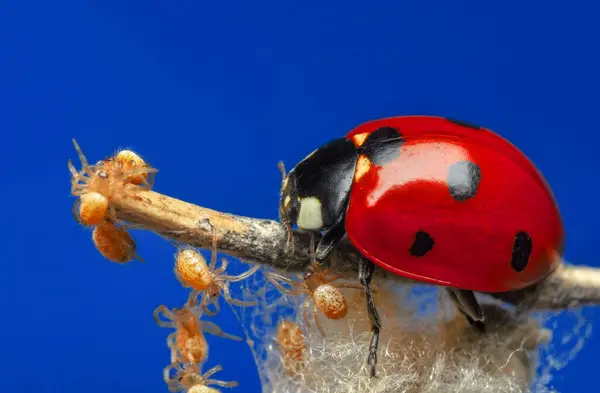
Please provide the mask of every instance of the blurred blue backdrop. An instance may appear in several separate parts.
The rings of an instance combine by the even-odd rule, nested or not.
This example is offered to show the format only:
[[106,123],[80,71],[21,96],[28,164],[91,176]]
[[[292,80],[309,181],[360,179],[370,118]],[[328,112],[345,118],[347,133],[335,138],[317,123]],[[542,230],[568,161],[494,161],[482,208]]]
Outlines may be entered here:
[[[591,2],[505,1],[304,1],[299,6],[285,1],[56,1],[4,0],[0,5],[0,128],[4,136],[2,204],[3,215],[0,287],[3,335],[0,392],[167,392],[161,373],[169,358],[164,339],[169,332],[154,325],[151,315],[157,305],[180,306],[186,295],[172,274],[172,246],[148,233],[133,233],[146,264],[115,265],[102,258],[93,247],[89,233],[72,220],[67,159],[76,158],[70,139],[75,137],[93,162],[121,147],[132,147],[159,169],[155,190],[215,209],[247,215],[276,218],[280,176],[276,164],[281,158],[290,166],[325,141],[373,118],[406,114],[434,114],[457,118],[490,127],[515,143],[537,164],[555,191],[568,232],[567,257],[572,262],[598,266],[599,257],[593,223],[598,222],[598,93],[600,89],[597,16],[600,6]],[[242,345],[208,336],[213,346],[209,365],[223,363],[222,380],[238,379],[241,392],[258,392],[259,384],[250,351]],[[595,335],[553,383],[560,392],[585,392],[597,389],[596,370],[600,339]],[[215,320],[230,333],[242,334],[237,323],[227,310]]]

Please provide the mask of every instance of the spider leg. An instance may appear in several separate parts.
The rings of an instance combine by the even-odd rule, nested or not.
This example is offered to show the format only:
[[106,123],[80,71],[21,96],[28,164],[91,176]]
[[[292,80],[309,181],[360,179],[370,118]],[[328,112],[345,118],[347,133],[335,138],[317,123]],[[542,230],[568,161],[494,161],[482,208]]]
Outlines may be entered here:
[[147,190],[151,190],[154,185],[157,170],[153,168],[151,168],[155,170],[149,171],[148,171],[146,179],[145,178],[143,188]]
[[128,172],[124,180],[125,182],[129,182],[133,178],[139,175],[148,175],[145,177],[149,178],[152,174],[151,185],[149,181],[144,179],[142,184],[138,186],[146,190],[150,190],[154,182],[154,174],[159,170],[146,166],[143,167],[137,168]]
[[[216,366],[215,366],[208,370],[203,374],[202,373],[202,378],[204,378],[206,380],[216,373],[222,370],[223,368],[220,364]],[[206,382],[205,384],[207,384]]]
[[[342,288],[355,289],[362,290],[364,289],[363,286],[356,284],[336,284],[337,289],[338,288]],[[372,292],[376,292],[373,290],[372,288]]]
[[81,218],[78,211],[79,207],[81,204],[81,199],[79,198],[77,198],[72,208],[72,214],[75,220],[81,225],[85,225],[81,219]]
[[373,263],[365,258],[361,257],[359,261],[359,279],[364,291],[366,297],[368,314],[372,331],[372,335],[369,347],[369,352],[367,361],[371,368],[370,371],[370,376],[374,377],[376,373],[377,353],[381,324],[378,312],[374,302],[371,287],[370,285],[375,267]]
[[217,365],[205,372],[202,376],[203,380],[204,378],[204,383],[206,386],[211,385],[215,385],[223,387],[234,387],[238,386],[238,382],[234,381],[229,382],[211,379],[210,378],[211,376],[220,371],[223,369],[221,365]]
[[238,386],[238,382],[234,381],[230,381],[230,382],[223,381],[211,379],[207,379],[205,382],[205,385],[216,385],[222,387],[232,387],[230,388],[236,387]]
[[[161,305],[155,309],[153,313],[153,317],[155,321],[160,327],[171,328],[175,328],[176,324],[172,321],[174,317],[172,313],[166,306],[162,305]],[[161,319],[160,318],[160,313],[162,313],[164,317],[171,320],[171,321],[165,321]]]
[[[218,297],[210,297],[205,294],[204,292],[202,304],[201,306],[204,312],[207,316],[213,316],[217,315],[220,311],[220,306]],[[209,306],[210,304],[214,305],[215,310],[211,310]]]
[[300,307],[302,310],[302,315],[306,326],[310,326],[310,321],[308,315],[308,304],[310,301],[310,297],[308,297],[301,303]]
[[69,159],[68,162],[68,166],[69,170],[74,178],[77,179],[79,179],[79,173],[74,166],[72,162],[73,161]]
[[191,290],[188,296],[188,301],[187,299],[186,306],[189,307],[194,307],[198,304],[197,299],[197,298],[201,293],[201,291],[193,290]]
[[325,336],[325,333],[321,323],[318,317],[319,317],[317,310],[317,307],[313,304],[312,308],[313,318],[315,322],[315,324],[320,332],[322,336]]
[[225,300],[232,304],[243,307],[247,307],[254,306],[258,304],[258,301],[244,301],[232,298],[229,287],[227,283],[224,283],[222,287],[223,294],[225,298]]
[[134,259],[140,262],[145,263],[145,261],[139,254],[135,253],[134,252],[133,259]]
[[231,339],[235,341],[243,341],[240,337],[223,332],[222,330],[219,326],[212,322],[208,321],[200,321],[201,326],[202,330],[210,334],[224,338]]
[[235,282],[241,281],[245,279],[250,277],[252,275],[260,268],[260,265],[256,264],[249,269],[247,271],[236,276],[232,276],[226,275],[222,276],[222,280],[224,281]]
[[292,289],[290,287],[289,289],[284,287],[279,281],[281,281],[287,284],[292,285],[292,280],[286,277],[276,273],[270,272],[265,272],[265,276],[270,283],[279,291],[283,294],[289,294]]
[[228,262],[226,258],[221,258],[222,264],[221,268],[215,269],[214,270],[214,265],[211,269],[213,276],[217,276],[220,275],[225,272],[228,266]]
[[209,267],[209,271],[214,271],[217,260],[217,231],[215,226],[211,224],[212,229],[212,233],[211,254],[211,261]]
[[74,138],[73,137],[72,142],[77,153],[79,159],[82,165],[82,167],[88,175],[93,176],[94,174],[88,163],[88,162],[82,150]]
[[167,337],[167,347],[171,349],[172,348],[174,347],[176,339],[176,332],[172,332],[174,333],[170,333]]
[[316,311],[316,307],[312,303],[312,298],[309,294],[303,302],[301,306],[303,310],[303,317],[305,322],[307,326],[310,326],[309,310],[312,305],[312,312],[313,322],[323,337],[325,334],[322,327],[318,322]]
[[178,347],[174,345],[175,346],[171,347],[170,360],[172,364],[176,364],[178,362],[179,358],[179,351]]
[[171,377],[171,373],[173,369],[177,370],[178,367],[176,363],[172,363],[164,368],[163,373],[163,378],[165,382],[169,387],[177,385],[179,381],[178,380],[176,375]]

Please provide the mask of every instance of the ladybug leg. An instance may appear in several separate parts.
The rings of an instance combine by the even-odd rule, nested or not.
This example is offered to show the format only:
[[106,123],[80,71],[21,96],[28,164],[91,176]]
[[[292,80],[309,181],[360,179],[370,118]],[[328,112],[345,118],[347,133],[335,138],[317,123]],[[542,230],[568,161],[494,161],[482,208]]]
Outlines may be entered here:
[[372,292],[370,285],[374,270],[375,265],[371,261],[364,258],[360,258],[359,263],[359,279],[364,291],[366,297],[368,314],[372,332],[372,335],[369,347],[369,352],[367,361],[371,368],[370,371],[370,376],[374,377],[376,373],[375,369],[377,362],[377,353],[381,323],[377,309],[374,303]]
[[345,216],[342,216],[341,219],[328,230],[326,231],[320,240],[315,253],[314,258],[320,263],[326,259],[331,253],[346,233],[345,224]]
[[311,257],[311,266],[316,265],[317,263],[316,257],[315,240],[316,234],[313,230],[310,233],[310,241],[309,246]]
[[456,305],[458,309],[466,318],[470,325],[474,326],[478,330],[483,333],[485,332],[484,315],[482,310],[473,292],[468,290],[461,290],[454,288],[448,288],[448,292],[452,300]]

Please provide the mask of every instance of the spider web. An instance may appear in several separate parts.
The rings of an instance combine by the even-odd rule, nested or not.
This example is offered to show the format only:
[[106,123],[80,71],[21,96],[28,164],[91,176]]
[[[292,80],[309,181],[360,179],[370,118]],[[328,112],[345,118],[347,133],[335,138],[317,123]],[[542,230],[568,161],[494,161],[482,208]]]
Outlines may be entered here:
[[[299,309],[306,296],[284,296],[264,275],[276,271],[263,265],[255,274],[231,289],[235,296],[246,301],[258,301],[255,307],[231,306],[246,335],[258,369],[264,392],[292,393],[412,393],[450,391],[473,393],[488,391],[504,393],[552,393],[551,382],[555,372],[564,368],[580,350],[591,331],[591,325],[582,310],[557,313],[541,313],[531,316],[536,323],[535,331],[543,335],[549,330],[553,333],[547,344],[533,350],[522,348],[532,328],[511,319],[482,337],[474,335],[458,321],[454,308],[442,292],[430,286],[383,283],[376,284],[383,292],[376,300],[383,324],[378,363],[378,379],[369,379],[365,362],[368,344],[371,336],[362,296],[350,290],[344,291],[350,305],[363,304],[353,308],[342,321],[320,320],[326,332],[326,337],[321,336],[313,324],[306,324]],[[305,333],[307,346],[305,369],[294,375],[286,374],[276,340],[277,323],[283,318],[297,321]],[[529,372],[535,374],[532,382]],[[287,276],[285,272],[275,272]]]

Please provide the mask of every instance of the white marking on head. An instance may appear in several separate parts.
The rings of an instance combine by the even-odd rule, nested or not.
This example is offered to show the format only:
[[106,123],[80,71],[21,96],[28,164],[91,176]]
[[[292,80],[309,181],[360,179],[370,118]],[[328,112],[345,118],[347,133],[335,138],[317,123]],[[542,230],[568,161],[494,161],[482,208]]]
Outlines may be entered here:
[[299,203],[300,207],[297,222],[298,227],[303,229],[310,230],[317,230],[323,228],[322,206],[321,202],[318,198],[314,197],[309,197],[300,199]]
[[284,200],[284,206],[287,207],[288,207],[288,206],[291,201],[291,197],[288,195],[287,195]]

